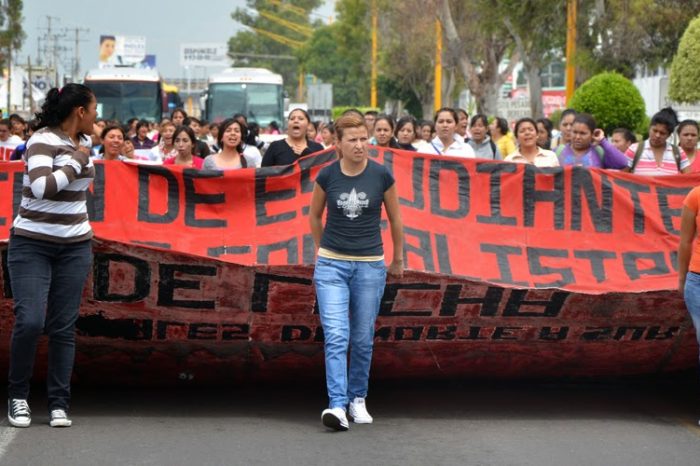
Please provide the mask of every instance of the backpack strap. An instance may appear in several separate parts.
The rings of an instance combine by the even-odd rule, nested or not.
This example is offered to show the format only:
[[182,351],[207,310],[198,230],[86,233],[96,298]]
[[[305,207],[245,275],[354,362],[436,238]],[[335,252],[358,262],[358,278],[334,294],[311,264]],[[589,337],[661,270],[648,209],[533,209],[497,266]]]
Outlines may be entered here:
[[644,150],[644,140],[643,140],[638,143],[633,160],[631,167],[630,165],[629,173],[633,173],[639,161]]
[[[489,143],[492,151],[492,155],[494,160],[496,159],[497,149],[495,144],[492,139],[489,139]],[[503,157],[503,155],[500,156]]]
[[594,147],[594,151],[595,151],[599,158],[601,163],[601,167],[604,167],[605,165],[604,163],[605,153],[604,149],[599,145],[596,144]]
[[675,160],[678,172],[681,173],[681,156],[679,147],[676,145],[672,144],[671,146],[673,155]]
[[560,156],[566,146],[565,144],[558,144],[554,151],[558,158]]

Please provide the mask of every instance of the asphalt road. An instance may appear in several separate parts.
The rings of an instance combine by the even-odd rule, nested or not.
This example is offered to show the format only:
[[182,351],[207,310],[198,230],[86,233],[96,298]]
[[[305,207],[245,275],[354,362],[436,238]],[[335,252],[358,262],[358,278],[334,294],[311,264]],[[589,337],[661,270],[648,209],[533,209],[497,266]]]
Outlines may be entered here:
[[338,433],[327,431],[319,420],[325,401],[324,388],[317,383],[303,385],[286,383],[212,389],[193,387],[123,389],[76,387],[71,412],[75,425],[68,429],[50,429],[41,388],[37,386],[32,397],[33,425],[26,430],[9,427],[5,418],[0,424],[0,465],[435,465],[700,465],[700,429],[698,425],[700,385],[693,374],[659,379],[637,379],[565,382],[444,382],[422,383],[411,381],[372,384],[368,406],[375,419],[374,425],[351,425],[350,432]]

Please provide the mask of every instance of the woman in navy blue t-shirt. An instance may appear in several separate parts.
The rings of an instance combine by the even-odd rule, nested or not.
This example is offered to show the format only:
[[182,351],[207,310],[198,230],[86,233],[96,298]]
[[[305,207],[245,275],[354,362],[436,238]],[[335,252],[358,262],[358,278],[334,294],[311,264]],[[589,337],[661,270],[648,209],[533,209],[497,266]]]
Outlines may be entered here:
[[[368,159],[368,133],[363,118],[350,114],[340,118],[335,124],[339,160],[322,169],[317,178],[311,200],[310,219],[311,229],[317,252],[314,280],[325,341],[324,346],[329,407],[322,414],[323,425],[336,430],[345,430],[349,428],[346,410],[355,423],[369,423],[373,421],[365,406],[373,344],[374,326],[385,285],[387,272],[385,265],[380,223],[382,205],[386,208],[393,244],[393,259],[388,269],[389,275],[401,277],[403,273],[403,230],[394,178],[386,167]],[[323,210],[328,209],[325,228],[322,223]],[[349,366],[347,356],[351,346]]]

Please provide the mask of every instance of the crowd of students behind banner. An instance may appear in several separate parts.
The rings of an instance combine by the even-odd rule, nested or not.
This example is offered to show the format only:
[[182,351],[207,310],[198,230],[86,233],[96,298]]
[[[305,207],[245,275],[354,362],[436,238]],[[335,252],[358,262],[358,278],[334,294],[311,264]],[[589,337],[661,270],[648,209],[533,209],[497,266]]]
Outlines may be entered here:
[[[650,176],[700,172],[698,156],[698,123],[693,120],[678,121],[676,113],[670,108],[662,109],[652,117],[647,139],[639,141],[629,128],[617,128],[609,135],[599,128],[592,116],[567,109],[562,112],[558,128],[547,118],[521,118],[511,127],[506,119],[477,114],[470,117],[465,110],[445,107],[436,112],[433,119],[419,121],[410,116],[404,116],[396,120],[391,116],[371,111],[359,113],[365,120],[370,137],[369,143],[375,146],[449,156],[501,160],[518,163],[528,163],[539,167],[576,166],[622,170]],[[263,142],[260,137],[261,128],[239,113],[220,123],[212,124],[189,116],[179,107],[167,118],[158,123],[132,119],[125,123],[97,119],[92,136],[92,155],[95,159],[122,160],[153,164],[180,165],[202,169],[231,169],[291,164],[301,157],[335,145],[335,134],[332,123],[313,122],[303,109],[294,109],[289,114],[286,133],[273,142]],[[32,133],[32,122],[27,123],[19,115],[11,115],[9,119],[0,120],[0,160],[20,160],[25,147],[24,143]],[[266,129],[269,134],[280,133],[271,127]]]

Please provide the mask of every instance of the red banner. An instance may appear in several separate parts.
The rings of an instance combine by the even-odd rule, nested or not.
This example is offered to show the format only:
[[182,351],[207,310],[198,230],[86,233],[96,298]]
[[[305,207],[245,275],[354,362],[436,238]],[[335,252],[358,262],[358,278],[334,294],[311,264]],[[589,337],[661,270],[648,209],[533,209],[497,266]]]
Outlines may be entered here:
[[[479,281],[528,288],[557,288],[595,294],[610,291],[670,290],[676,287],[676,254],[682,202],[688,191],[700,181],[696,174],[650,179],[624,173],[576,168],[536,169],[531,166],[479,160],[456,159],[397,151],[373,154],[376,160],[389,166],[396,177],[406,237],[405,263],[408,269],[463,277]],[[91,198],[91,221],[98,238],[186,253],[246,265],[292,265],[312,263],[314,251],[308,224],[308,205],[317,171],[336,156],[329,151],[303,159],[293,166],[220,172],[109,162],[99,164]],[[0,164],[0,238],[6,238],[21,195],[22,163]],[[389,232],[384,228],[385,244],[390,247]]]
[[[371,156],[390,167],[396,177],[406,235],[405,263],[409,269],[403,279],[387,282],[376,327],[373,377],[517,377],[643,374],[691,368],[698,363],[695,335],[681,296],[675,290],[679,218],[683,197],[700,179],[694,175],[649,179],[623,173],[575,168],[539,170],[529,166],[389,151]],[[308,202],[318,170],[336,158],[330,151],[305,158],[293,166],[220,173],[113,162],[98,163],[89,205],[96,236],[94,265],[85,290],[78,327],[77,380],[159,383],[194,378],[201,381],[291,377],[301,373],[322,377],[323,339],[312,281],[313,246],[308,225]],[[0,163],[0,238],[5,239],[21,198],[23,164]],[[8,347],[12,326],[12,296],[6,262],[6,245],[0,241],[0,346]],[[37,366],[45,370],[46,346],[41,344]],[[0,352],[0,372],[6,373],[8,352]],[[391,245],[385,224],[385,244]]]

